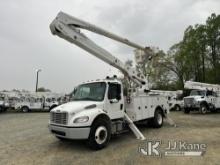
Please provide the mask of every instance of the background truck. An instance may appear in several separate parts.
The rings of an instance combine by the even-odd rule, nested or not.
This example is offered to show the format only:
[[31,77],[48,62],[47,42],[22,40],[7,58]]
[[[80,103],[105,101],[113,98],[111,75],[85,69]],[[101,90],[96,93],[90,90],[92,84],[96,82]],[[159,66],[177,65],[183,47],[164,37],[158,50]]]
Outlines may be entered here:
[[190,113],[190,111],[198,111],[202,113],[203,114],[207,113],[209,111],[215,111],[220,108],[220,98],[219,94],[220,90],[220,85],[209,84],[196,82],[188,81],[186,81],[184,87],[186,89],[191,89],[190,96],[184,97],[184,112],[186,113]]
[[107,145],[112,134],[119,134],[130,128],[138,139],[146,139],[135,125],[137,123],[148,122],[155,127],[158,128],[162,126],[164,117],[166,117],[169,112],[168,103],[166,97],[158,94],[150,94],[145,76],[134,68],[127,66],[122,62],[104,49],[97,45],[84,34],[80,32],[80,29],[85,29],[123,43],[130,46],[141,50],[148,55],[147,49],[128,40],[106,31],[96,26],[68,15],[62,12],[60,12],[51,24],[50,27],[52,34],[56,35],[74,44],[87,51],[96,57],[120,70],[124,75],[129,84],[129,88],[126,95],[124,95],[124,87],[122,83],[116,76],[112,77],[106,77],[106,79],[87,82],[79,85],[74,92],[74,101],[58,106],[50,112],[49,130],[59,139],[86,139],[89,145],[93,149],[101,149]]
[[6,95],[0,95],[0,112],[2,112],[6,111],[9,107],[9,101]]
[[149,91],[152,93],[156,93],[164,96],[167,97],[169,106],[169,110],[174,111],[180,111],[182,110],[184,106],[183,95],[183,91],[181,90],[173,91],[157,90],[153,90]]
[[59,105],[55,98],[52,98],[48,97],[50,98],[40,97],[22,97],[24,98],[20,98],[18,102],[15,103],[14,108],[17,110],[21,110],[23,112],[28,112],[34,110],[45,110],[49,111],[53,109],[54,108]]

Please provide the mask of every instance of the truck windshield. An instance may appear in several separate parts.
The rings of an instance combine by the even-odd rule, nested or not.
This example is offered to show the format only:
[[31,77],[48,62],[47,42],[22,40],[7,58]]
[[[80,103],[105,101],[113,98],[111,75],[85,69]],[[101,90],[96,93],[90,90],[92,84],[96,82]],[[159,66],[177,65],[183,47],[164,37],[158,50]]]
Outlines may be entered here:
[[104,82],[95,82],[97,83],[93,83],[83,84],[77,87],[74,93],[73,100],[84,100],[89,101],[87,100],[94,101],[103,101],[105,93],[106,87],[106,83]]
[[190,94],[190,96],[197,96],[195,95],[199,96],[197,95],[201,96],[205,96],[206,92],[203,90],[192,90]]

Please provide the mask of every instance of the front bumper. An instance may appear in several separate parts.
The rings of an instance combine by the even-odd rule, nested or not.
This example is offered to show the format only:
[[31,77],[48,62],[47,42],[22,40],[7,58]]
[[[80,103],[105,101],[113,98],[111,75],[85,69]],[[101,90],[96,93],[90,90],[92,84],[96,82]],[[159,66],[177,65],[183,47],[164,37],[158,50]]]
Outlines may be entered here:
[[51,133],[55,135],[56,136],[69,139],[88,139],[90,131],[90,127],[75,127],[61,126],[50,124],[48,126]]
[[200,104],[198,103],[196,104],[184,104],[184,108],[193,109],[198,110],[200,108]]

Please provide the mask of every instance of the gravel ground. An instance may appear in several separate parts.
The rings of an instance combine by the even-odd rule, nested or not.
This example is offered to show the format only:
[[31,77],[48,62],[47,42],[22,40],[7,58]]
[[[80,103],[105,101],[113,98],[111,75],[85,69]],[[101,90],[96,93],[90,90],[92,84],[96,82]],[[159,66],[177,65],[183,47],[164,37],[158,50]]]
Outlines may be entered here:
[[141,130],[147,139],[161,139],[162,141],[173,140],[183,140],[192,143],[207,143],[207,149],[205,155],[201,157],[153,157],[145,156],[138,152],[138,146],[145,143],[136,140],[132,133],[126,133],[112,139],[108,147],[100,151],[91,151],[86,145],[84,141],[69,141],[63,142],[58,140],[48,132],[47,124],[49,117],[49,113],[45,112],[20,113],[10,112],[0,114],[0,165],[27,165],[38,164],[42,165],[46,164],[57,165],[93,164],[97,165],[108,164],[124,164],[128,165],[133,164],[173,165],[176,164],[180,165],[185,164],[215,165],[220,164],[220,113],[203,115],[195,113],[187,115],[180,112],[173,112],[170,114],[171,118],[175,121],[178,126],[175,128],[165,123],[164,127],[160,129],[155,129],[148,127],[141,126]]

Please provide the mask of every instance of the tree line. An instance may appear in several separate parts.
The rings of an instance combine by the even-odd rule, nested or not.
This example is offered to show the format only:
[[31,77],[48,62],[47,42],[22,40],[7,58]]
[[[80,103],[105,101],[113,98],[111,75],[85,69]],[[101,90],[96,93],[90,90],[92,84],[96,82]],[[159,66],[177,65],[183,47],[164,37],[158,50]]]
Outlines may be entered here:
[[[183,89],[184,85],[184,81],[188,80],[207,83],[220,84],[220,15],[213,14],[209,16],[204,24],[197,24],[193,26],[192,25],[188,26],[184,32],[183,39],[179,42],[170,47],[170,48],[166,53],[158,48],[151,48],[152,54],[153,52],[153,57],[151,61],[147,61],[142,64],[142,66],[136,65],[137,69],[142,69],[142,71],[148,79],[149,82],[154,89],[168,90],[172,90]],[[127,63],[131,63],[129,60]]]

